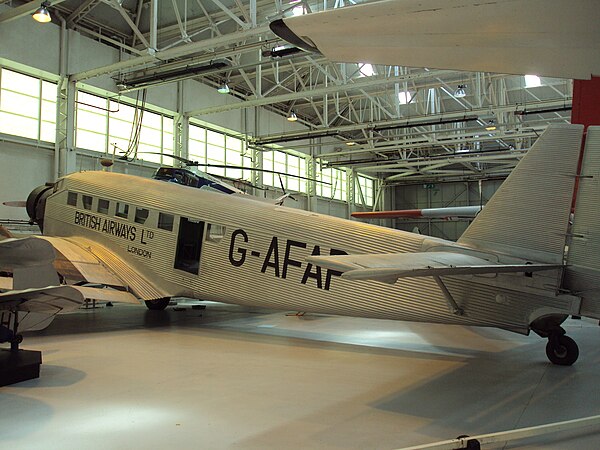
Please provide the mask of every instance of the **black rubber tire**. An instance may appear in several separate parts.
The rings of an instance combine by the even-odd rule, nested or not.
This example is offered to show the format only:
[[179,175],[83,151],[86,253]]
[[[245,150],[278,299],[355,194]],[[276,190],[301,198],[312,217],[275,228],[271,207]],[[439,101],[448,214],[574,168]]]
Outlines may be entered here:
[[577,361],[579,354],[579,350],[575,341],[566,335],[563,335],[553,339],[549,339],[546,348],[546,354],[549,360],[554,364],[558,365],[569,366]]
[[170,301],[170,297],[166,297],[162,298],[153,300],[144,301],[146,306],[149,310],[163,310],[168,306]]

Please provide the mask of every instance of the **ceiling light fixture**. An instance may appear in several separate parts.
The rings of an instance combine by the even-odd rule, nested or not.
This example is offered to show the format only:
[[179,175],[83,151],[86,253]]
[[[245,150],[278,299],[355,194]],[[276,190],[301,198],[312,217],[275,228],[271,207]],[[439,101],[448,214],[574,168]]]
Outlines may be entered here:
[[494,120],[490,120],[486,125],[485,128],[488,131],[492,131],[496,130],[496,126]]
[[298,120],[298,118],[295,112],[292,110],[288,116],[287,119],[289,122],[294,122]]
[[51,17],[49,12],[47,8],[51,5],[48,1],[43,1],[40,6],[32,15],[33,19],[41,23],[46,23],[51,21]]
[[454,93],[454,97],[457,98],[462,98],[466,96],[466,92],[465,89],[467,86],[463,84],[459,84],[457,87],[456,91]]
[[225,81],[224,83],[220,85],[217,89],[217,92],[221,94],[228,94],[230,91],[230,89],[227,83]]

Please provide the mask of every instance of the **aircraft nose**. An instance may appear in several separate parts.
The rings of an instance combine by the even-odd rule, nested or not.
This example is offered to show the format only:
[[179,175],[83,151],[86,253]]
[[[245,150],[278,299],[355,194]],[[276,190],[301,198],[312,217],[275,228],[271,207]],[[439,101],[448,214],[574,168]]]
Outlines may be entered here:
[[46,200],[49,195],[53,192],[54,183],[45,183],[47,184],[35,188],[29,195],[26,202],[26,209],[30,219],[30,223],[38,225],[41,231],[43,231],[43,224]]

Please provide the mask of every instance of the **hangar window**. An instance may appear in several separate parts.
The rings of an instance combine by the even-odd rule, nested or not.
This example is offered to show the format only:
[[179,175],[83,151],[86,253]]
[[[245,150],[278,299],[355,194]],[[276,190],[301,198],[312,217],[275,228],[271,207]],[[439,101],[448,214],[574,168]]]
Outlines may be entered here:
[[225,230],[226,230],[225,226],[216,224],[208,224],[207,227],[206,240],[209,242],[220,242],[223,238],[225,234]]
[[105,199],[99,199],[98,202],[97,212],[103,214],[108,214],[109,206],[109,201]]
[[[263,152],[263,168],[269,170],[282,173],[282,175],[264,172],[262,176],[264,184],[271,186],[280,187],[282,182],[286,189],[302,192],[306,192],[306,181],[297,177],[306,175],[306,158],[286,152],[277,150],[268,152]],[[295,175],[297,176],[289,176],[285,174]]]
[[4,133],[42,141],[54,142],[56,129],[56,84],[48,81],[3,68],[0,68],[0,133]]
[[[251,171],[247,169],[242,169],[236,168],[241,166],[250,168],[252,165],[251,159],[244,151],[244,141],[239,138],[205,128],[195,124],[190,123],[188,131],[188,140],[189,158],[200,163],[200,169],[205,171],[213,175],[224,176],[229,178],[251,180]],[[238,166],[236,167],[203,167],[203,163],[215,165],[219,165]]]
[[92,202],[93,198],[90,196],[86,195],[82,195],[82,198],[83,208],[87,210],[91,210],[92,208]]
[[334,168],[323,168],[324,161],[321,161],[320,170],[317,175],[322,183],[317,183],[317,193],[326,198],[347,201],[347,185],[346,187],[347,176],[346,171]]
[[140,207],[136,208],[135,217],[134,221],[137,223],[144,224],[146,221],[149,215],[149,210],[144,208],[138,208]]
[[169,231],[173,231],[174,216],[169,214],[161,213],[159,213],[158,226],[158,228]]
[[356,177],[355,188],[355,203],[364,205],[369,206],[373,206],[374,196],[374,180],[368,177],[359,175]]
[[115,216],[123,218],[127,218],[129,213],[129,206],[130,205],[119,202],[117,202],[116,207]]
[[73,192],[68,192],[67,203],[68,205],[73,206],[77,206],[77,193]]

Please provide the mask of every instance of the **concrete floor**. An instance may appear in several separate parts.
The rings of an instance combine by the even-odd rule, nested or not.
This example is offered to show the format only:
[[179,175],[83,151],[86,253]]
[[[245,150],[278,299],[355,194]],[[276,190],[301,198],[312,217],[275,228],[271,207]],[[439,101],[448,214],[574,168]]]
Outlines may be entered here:
[[[44,351],[41,378],[0,389],[0,448],[13,449],[223,449],[391,449],[454,438],[462,434],[474,435],[600,414],[600,345],[600,328],[593,322],[569,320],[565,327],[581,348],[580,360],[572,367],[555,367],[547,361],[544,351],[546,341],[535,336],[525,337],[500,330],[309,315],[302,318],[287,316],[283,313],[210,303],[204,311],[189,308],[156,312],[129,305],[79,311],[59,317],[46,331],[26,334],[23,348]],[[600,449],[600,427],[511,444],[504,448]]]

